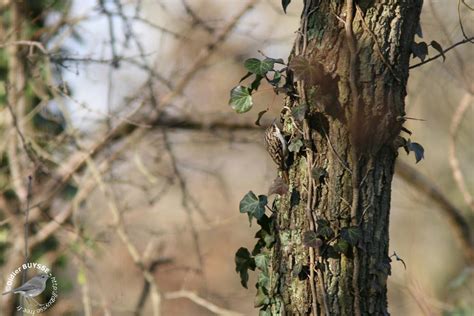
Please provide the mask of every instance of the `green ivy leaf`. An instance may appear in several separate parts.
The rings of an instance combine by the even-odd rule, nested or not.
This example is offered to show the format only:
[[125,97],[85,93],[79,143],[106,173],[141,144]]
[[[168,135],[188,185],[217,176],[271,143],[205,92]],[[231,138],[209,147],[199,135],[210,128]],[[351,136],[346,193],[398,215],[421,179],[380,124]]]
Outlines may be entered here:
[[334,249],[336,252],[341,253],[347,254],[349,247],[350,246],[348,242],[344,240],[340,240],[335,244]]
[[269,258],[268,257],[266,254],[261,253],[255,256],[255,261],[256,267],[260,269],[264,274],[268,275]]
[[229,103],[232,108],[238,113],[243,113],[247,112],[252,108],[253,104],[253,102],[250,90],[246,87],[240,85],[235,87],[231,90],[231,93]]
[[316,232],[318,236],[320,236],[326,239],[330,239],[334,234],[334,232],[327,221],[325,220],[319,220],[318,219],[317,224],[318,227]]
[[273,62],[273,63],[285,65],[285,63],[283,59],[281,58],[276,58],[278,59],[268,57],[265,59]]
[[256,77],[252,83],[251,84],[250,88],[253,92],[254,89],[255,91],[258,90],[259,87],[262,79],[263,79],[263,76],[259,75],[256,75]]
[[430,45],[436,50],[440,53],[443,59],[443,63],[446,59],[446,57],[443,50],[442,46],[437,42],[433,40],[434,41],[431,41]]
[[412,53],[414,57],[418,57],[421,61],[424,61],[428,53],[428,45],[424,42],[417,43],[413,42],[411,47]]
[[259,315],[260,316],[272,316],[271,309],[269,308],[262,308],[261,310],[260,308]]
[[273,76],[273,79],[268,81],[272,86],[277,87],[281,80],[281,76],[280,72],[276,71]]
[[254,307],[257,308],[262,306],[269,305],[270,301],[270,299],[267,292],[266,291],[263,287],[258,287],[257,292],[254,303]]
[[254,271],[256,267],[255,262],[247,248],[242,247],[237,250],[235,256],[236,272],[240,274],[241,283],[243,287],[247,288],[247,283],[249,278],[248,271],[249,270],[250,270]]
[[270,279],[267,274],[263,273],[260,273],[258,277],[258,281],[257,282],[258,286],[263,288],[267,290],[268,292],[270,285]]
[[239,207],[241,213],[247,213],[249,217],[250,223],[253,217],[257,219],[257,220],[261,219],[265,212],[265,207],[268,203],[267,196],[263,195],[256,196],[252,191],[249,191],[243,198],[240,202]]
[[292,0],[282,0],[282,6],[285,13],[286,15],[286,10],[291,1]]
[[362,234],[360,228],[355,226],[350,226],[352,227],[346,227],[341,229],[341,238],[350,244],[351,246],[355,246],[358,242],[362,236]]
[[251,59],[247,59],[244,63],[245,68],[250,72],[261,76],[265,76],[267,72],[272,70],[274,66],[274,64],[273,60],[267,58],[262,61],[258,59],[254,58],[249,58]]
[[306,231],[303,235],[303,244],[307,247],[311,247],[315,249],[319,249],[322,245],[323,243],[322,241],[317,235],[314,231]]
[[302,143],[301,139],[293,139],[295,140],[291,141],[288,147],[288,151],[296,153],[299,152],[302,146],[303,146],[303,141]]

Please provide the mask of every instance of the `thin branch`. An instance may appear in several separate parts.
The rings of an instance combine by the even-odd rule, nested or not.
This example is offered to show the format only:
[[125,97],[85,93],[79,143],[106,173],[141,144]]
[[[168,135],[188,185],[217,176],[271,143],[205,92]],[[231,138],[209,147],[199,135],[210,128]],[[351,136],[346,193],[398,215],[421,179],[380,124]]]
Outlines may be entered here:
[[193,27],[198,26],[200,26],[210,34],[212,34],[216,31],[212,27],[208,26],[206,22],[197,15],[194,11],[189,5],[186,0],[181,0],[182,4],[184,7],[186,12],[192,19],[193,20],[192,25]]
[[[199,266],[199,270],[202,270],[203,266],[203,260],[201,248],[199,235],[196,228],[192,215],[192,210],[189,205],[188,202],[192,197],[189,192],[186,182],[183,177],[179,168],[169,140],[167,131],[163,129],[163,136],[166,149],[170,157],[173,172],[177,179],[180,187],[182,199],[181,203],[186,212],[186,213],[190,228],[194,245],[196,249],[196,253],[198,257]],[[206,222],[210,222],[204,212],[200,212],[200,214]],[[201,209],[197,208],[198,212]]]
[[451,167],[452,173],[456,183],[463,196],[466,203],[471,210],[474,211],[474,201],[467,187],[460,165],[459,161],[456,154],[456,143],[457,133],[467,110],[473,105],[472,100],[472,94],[466,93],[462,99],[460,103],[456,109],[451,121],[450,132],[449,157],[449,163]]
[[461,249],[467,262],[474,265],[474,236],[470,225],[463,215],[463,212],[456,207],[441,190],[440,188],[436,186],[432,180],[428,179],[415,169],[402,161],[398,161],[396,168],[397,175],[399,175],[403,180],[411,185],[420,192],[424,194],[432,200],[437,205],[444,216],[446,217],[454,232]]
[[33,48],[35,47],[39,49],[43,54],[48,54],[47,50],[45,48],[42,43],[37,41],[22,40],[18,40],[16,41],[9,42],[2,44],[0,44],[0,48],[6,47],[14,45],[25,46],[29,46],[30,48],[29,54],[31,55],[33,52]]
[[[59,179],[56,178],[44,186],[42,197],[45,196],[45,202],[51,201],[51,199],[77,171],[81,170],[86,163],[87,159],[95,157],[114,140],[132,137],[143,132],[143,128],[131,125],[125,122],[121,122],[97,142],[90,147],[86,153],[79,153],[69,158],[64,164],[65,167],[59,173]],[[160,99],[156,110],[145,123],[152,124],[160,118],[162,109],[170,105],[174,98],[180,95],[201,68],[203,68],[208,60],[234,29],[241,18],[245,14],[259,1],[257,0],[249,0],[245,6],[235,15],[216,37],[213,41],[204,47],[198,55],[195,60],[175,86],[175,88]],[[133,120],[131,116],[129,120]]]
[[415,68],[432,61],[440,57],[445,55],[445,53],[458,46],[466,43],[471,42],[474,40],[474,37],[470,37],[470,38],[465,39],[454,44],[444,50],[443,49],[443,53],[440,53],[430,58],[418,63],[413,65],[408,68],[411,69]]
[[168,300],[186,298],[190,300],[194,303],[216,314],[222,316],[243,316],[243,314],[230,310],[219,307],[211,302],[202,298],[193,292],[184,290],[180,290],[180,291],[165,293],[164,298]]
[[108,207],[111,213],[114,223],[115,231],[126,248],[132,260],[142,273],[144,279],[150,284],[153,312],[153,316],[159,316],[161,309],[161,297],[160,290],[153,275],[146,267],[142,257],[137,248],[132,242],[128,234],[127,234],[122,215],[117,205],[114,197],[110,195],[109,191],[102,177],[93,160],[89,158],[87,162],[89,169],[93,175],[98,186],[101,191],[108,200]]

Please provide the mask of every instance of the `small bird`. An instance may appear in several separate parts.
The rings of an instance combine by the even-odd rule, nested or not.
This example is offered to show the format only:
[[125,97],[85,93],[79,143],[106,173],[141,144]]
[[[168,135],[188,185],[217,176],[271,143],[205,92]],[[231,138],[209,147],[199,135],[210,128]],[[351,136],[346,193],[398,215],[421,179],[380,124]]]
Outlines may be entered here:
[[31,298],[35,297],[39,295],[44,291],[46,287],[46,283],[49,277],[47,274],[39,274],[29,280],[19,287],[3,293],[1,295],[5,295],[9,293],[19,294],[27,298]]
[[264,144],[267,151],[271,157],[273,161],[277,164],[278,168],[283,174],[284,179],[288,184],[288,175],[287,170],[286,161],[288,154],[288,148],[287,143],[281,131],[278,127],[274,121],[265,131],[264,140]]

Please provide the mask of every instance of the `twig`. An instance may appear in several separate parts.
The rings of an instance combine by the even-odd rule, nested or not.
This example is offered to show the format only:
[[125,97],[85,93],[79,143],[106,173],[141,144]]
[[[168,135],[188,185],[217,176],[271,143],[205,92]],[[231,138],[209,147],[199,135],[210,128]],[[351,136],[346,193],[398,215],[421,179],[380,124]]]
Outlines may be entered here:
[[[64,164],[65,168],[59,173],[59,182],[57,178],[46,185],[43,191],[46,201],[51,201],[51,197],[58,192],[61,187],[79,170],[86,164],[87,159],[95,157],[114,140],[132,136],[142,133],[143,129],[136,126],[131,126],[127,123],[122,121],[108,133],[88,149],[86,153],[80,153],[69,158]],[[241,9],[216,37],[212,42],[205,46],[185,73],[175,86],[175,88],[161,98],[158,103],[157,111],[150,116],[146,123],[152,124],[160,118],[162,109],[166,107],[179,95],[180,95],[197,73],[206,63],[222,42],[224,42],[228,36],[235,27],[244,14],[248,12],[255,4],[259,0],[249,0],[245,6]]]
[[[192,237],[198,258],[199,266],[199,270],[202,271],[203,265],[203,260],[200,243],[200,239],[192,215],[192,210],[189,205],[188,202],[192,197],[189,192],[187,185],[179,168],[168,137],[168,132],[165,130],[163,130],[163,138],[165,145],[165,147],[170,157],[173,172],[177,178],[181,191],[181,202],[184,209],[185,209],[192,236]],[[209,220],[204,212],[200,212],[200,214],[208,224]],[[199,208],[196,209],[199,211]]]
[[47,55],[49,53],[48,52],[45,48],[42,43],[37,41],[22,40],[18,40],[16,41],[9,42],[2,44],[0,44],[0,48],[1,48],[14,45],[25,46],[29,46],[30,48],[29,54],[31,55],[33,52],[32,48],[33,49],[35,47],[39,49],[43,54]]
[[471,227],[467,220],[464,217],[462,211],[457,208],[434,183],[433,181],[428,179],[415,169],[402,161],[398,161],[396,167],[396,172],[403,180],[411,185],[416,189],[430,198],[440,209],[446,217],[454,232],[461,249],[467,262],[474,265],[474,238]]
[[196,304],[218,315],[225,316],[243,316],[243,314],[230,310],[219,307],[211,302],[202,298],[193,292],[184,290],[180,290],[180,291],[165,293],[164,298],[168,300],[186,298],[190,300]]
[[474,211],[474,201],[466,185],[465,179],[460,167],[460,164],[456,154],[456,143],[457,133],[460,125],[468,108],[473,105],[472,101],[472,94],[466,93],[462,99],[460,103],[456,109],[451,121],[450,132],[449,159],[449,163],[451,167],[452,173],[456,183],[463,196],[466,203],[471,210]]
[[152,273],[147,270],[143,261],[143,259],[135,245],[132,242],[126,231],[122,215],[113,197],[109,193],[100,173],[92,160],[93,159],[88,159],[87,163],[92,174],[99,188],[108,199],[108,207],[113,218],[116,233],[126,248],[135,265],[140,269],[145,280],[150,283],[153,312],[153,316],[159,316],[161,309],[161,296],[159,288]]
[[210,27],[204,20],[199,17],[189,5],[186,0],[181,0],[187,14],[191,17],[193,21],[192,25],[193,27],[197,25],[200,26],[210,34],[212,34],[215,32],[214,28]]
[[[29,248],[28,244],[29,232],[29,215],[30,207],[32,178],[31,175],[28,178],[27,194],[26,201],[25,217],[24,228],[24,264],[27,264],[29,259]],[[27,269],[23,269],[22,272],[22,283],[23,285],[26,281],[27,275]],[[21,301],[20,305],[23,306],[24,302],[24,297],[25,296],[21,295]],[[23,315],[23,311],[22,309],[22,313]]]
[[408,68],[411,69],[415,68],[432,61],[440,57],[445,55],[445,53],[458,46],[466,43],[471,42],[474,40],[474,37],[470,37],[458,42],[443,50],[443,53],[440,53],[434,56],[423,61],[413,65]]
[[109,35],[110,39],[110,43],[112,56],[112,65],[115,69],[119,67],[119,63],[118,56],[116,49],[116,43],[115,32],[114,28],[113,17],[107,8],[106,8],[104,0],[99,0],[99,4],[102,11],[105,14],[107,18]]

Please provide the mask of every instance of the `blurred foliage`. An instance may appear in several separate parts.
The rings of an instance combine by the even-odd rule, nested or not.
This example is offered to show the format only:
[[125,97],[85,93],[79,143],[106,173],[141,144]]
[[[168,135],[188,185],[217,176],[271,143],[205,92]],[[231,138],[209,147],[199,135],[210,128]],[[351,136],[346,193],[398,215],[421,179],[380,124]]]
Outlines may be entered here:
[[[15,71],[23,71],[26,79],[26,87],[20,92],[25,101],[26,106],[24,115],[34,112],[29,125],[23,124],[28,132],[28,137],[44,150],[48,151],[48,142],[59,134],[63,133],[65,129],[63,124],[59,124],[41,113],[45,110],[37,109],[38,106],[44,107],[47,112],[48,103],[44,104],[44,93],[52,100],[52,96],[47,85],[47,80],[49,64],[45,55],[36,48],[31,55],[31,48],[27,46],[18,46],[18,52],[17,56],[21,61],[22,69]],[[21,29],[17,30],[20,40],[39,41],[46,47],[48,42],[43,37],[48,31],[47,18],[55,12],[65,17],[70,7],[72,1],[44,0],[30,0],[18,2]],[[0,54],[0,108],[6,108],[6,97],[12,83],[8,83],[9,69],[11,58],[8,49],[1,49]],[[6,154],[2,153],[0,157],[0,189],[5,199],[11,202],[17,199],[16,194],[12,188],[10,178],[9,162]],[[34,249],[30,259],[35,261],[47,252],[56,249],[59,241],[51,237]],[[6,42],[10,41],[12,27],[12,16],[11,7],[7,7],[0,15],[0,22],[7,35]],[[5,252],[9,246],[4,238],[0,238],[0,264],[5,264]],[[64,190],[66,197],[69,198],[77,191],[73,185],[68,185]],[[11,227],[7,224],[1,234],[7,233]],[[5,127],[0,124],[0,135],[6,132]],[[34,89],[41,84],[41,90]],[[21,205],[17,202],[11,205]],[[10,105],[15,108],[15,103]],[[60,75],[56,70],[55,74]],[[43,172],[39,170],[35,172]]]

